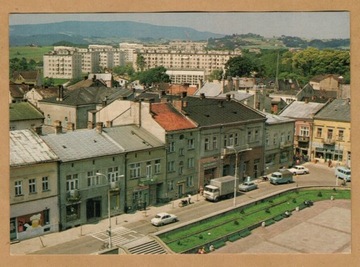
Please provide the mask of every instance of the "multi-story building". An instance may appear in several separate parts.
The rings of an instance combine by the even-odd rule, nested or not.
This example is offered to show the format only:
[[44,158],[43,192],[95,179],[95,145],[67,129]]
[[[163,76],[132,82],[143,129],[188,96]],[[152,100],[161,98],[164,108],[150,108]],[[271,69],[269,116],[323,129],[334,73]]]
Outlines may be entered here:
[[350,116],[350,101],[342,99],[335,99],[320,110],[314,117],[312,137],[312,141],[311,154],[315,160],[324,161],[331,161],[335,164],[339,164],[351,166],[351,145],[350,137],[351,133]]
[[99,53],[99,64],[101,68],[106,69],[110,69],[114,67],[114,55],[117,51],[116,49],[109,45],[89,45],[88,48],[91,53],[95,52]]
[[181,84],[196,85],[200,85],[205,79],[205,71],[201,70],[174,70],[170,69],[166,71],[166,73],[170,79],[172,84]]
[[142,49],[136,54],[143,56],[145,63],[145,68],[148,69],[160,66],[163,66],[168,69],[204,70],[207,77],[210,73],[215,70],[220,70],[224,68],[228,60],[232,57],[241,55],[241,52],[233,51],[192,51],[170,50]]
[[44,115],[34,106],[31,103],[27,102],[22,102],[18,103],[14,103],[10,104],[9,105],[10,130],[33,129],[37,127],[41,127],[44,121]]
[[[124,192],[125,188],[124,181],[121,177],[125,173],[124,149],[119,146],[102,134],[102,126],[98,124],[96,129],[88,130],[67,131],[65,134],[60,130],[55,134],[48,134],[40,135],[41,139],[58,155],[60,162],[58,169],[58,174],[60,222],[60,230],[62,230],[103,218],[108,215],[108,198],[110,198],[110,205],[111,215],[120,214],[124,212]],[[104,175],[98,175],[100,173]]]
[[96,73],[100,71],[100,52],[98,51],[89,51],[89,49],[84,48],[78,50],[82,57],[82,72],[85,73]]
[[311,154],[313,130],[314,117],[325,105],[324,103],[306,102],[298,101],[294,101],[288,105],[280,112],[279,116],[284,117],[290,118],[295,120],[294,147],[294,153],[296,164],[303,160],[305,161],[312,160],[314,155]]
[[59,229],[58,181],[58,156],[44,142],[36,133],[28,129],[24,130],[20,130],[10,131],[10,231],[10,240],[21,240],[43,235],[47,233],[57,232]]
[[265,130],[266,128],[265,139],[265,152],[264,156],[265,160],[265,167],[264,174],[266,175],[279,169],[283,167],[288,167],[293,165],[294,138],[295,120],[268,113],[265,113],[267,120],[266,118]]
[[72,79],[81,77],[82,73],[82,58],[81,53],[78,52],[76,48],[70,47],[66,47],[60,46],[62,47],[54,47],[54,50],[47,54],[43,55],[43,61],[44,77],[52,78],[67,79]]

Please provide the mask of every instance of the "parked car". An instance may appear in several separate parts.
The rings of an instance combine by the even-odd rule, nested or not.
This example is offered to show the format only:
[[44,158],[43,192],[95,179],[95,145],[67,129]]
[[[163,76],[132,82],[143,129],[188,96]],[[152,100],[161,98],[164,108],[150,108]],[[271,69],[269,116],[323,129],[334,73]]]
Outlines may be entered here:
[[309,174],[309,169],[301,165],[295,165],[295,166],[289,169],[287,169],[295,175],[304,174]]
[[171,214],[164,212],[161,213],[158,213],[155,217],[151,219],[151,223],[155,226],[160,226],[171,223],[179,221],[176,215]]
[[239,191],[244,191],[244,192],[253,190],[258,188],[258,185],[253,182],[245,182],[239,185]]
[[350,182],[351,180],[351,169],[343,166],[338,166],[335,170],[335,175],[337,178],[345,180],[346,182]]

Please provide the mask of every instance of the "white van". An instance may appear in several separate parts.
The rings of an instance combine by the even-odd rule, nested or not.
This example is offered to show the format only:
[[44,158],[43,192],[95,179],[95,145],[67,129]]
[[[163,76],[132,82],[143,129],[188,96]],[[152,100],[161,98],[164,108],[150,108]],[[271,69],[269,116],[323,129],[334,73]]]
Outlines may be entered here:
[[342,179],[346,181],[346,182],[350,182],[351,180],[351,170],[349,168],[342,166],[340,166],[335,169],[335,174],[336,178]]

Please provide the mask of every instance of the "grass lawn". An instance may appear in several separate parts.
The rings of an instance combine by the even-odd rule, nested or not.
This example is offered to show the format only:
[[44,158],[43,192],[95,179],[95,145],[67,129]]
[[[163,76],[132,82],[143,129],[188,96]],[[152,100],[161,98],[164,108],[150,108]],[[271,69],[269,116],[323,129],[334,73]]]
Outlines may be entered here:
[[10,59],[15,58],[26,58],[28,62],[32,59],[37,62],[42,61],[43,61],[43,55],[49,52],[53,49],[53,46],[34,47],[26,46],[16,46],[14,47],[10,47],[9,55]]
[[303,204],[304,200],[318,201],[329,200],[332,195],[336,199],[350,199],[350,190],[336,190],[338,191],[320,189],[314,190],[300,190],[297,192],[291,192],[261,201],[257,201],[257,204],[252,205],[245,208],[238,208],[226,213],[198,222],[159,235],[163,242],[172,250],[178,253],[213,242],[215,242],[224,237],[236,234],[240,231],[248,231],[247,228],[275,217],[275,220],[281,220],[281,216],[288,210],[290,211]]

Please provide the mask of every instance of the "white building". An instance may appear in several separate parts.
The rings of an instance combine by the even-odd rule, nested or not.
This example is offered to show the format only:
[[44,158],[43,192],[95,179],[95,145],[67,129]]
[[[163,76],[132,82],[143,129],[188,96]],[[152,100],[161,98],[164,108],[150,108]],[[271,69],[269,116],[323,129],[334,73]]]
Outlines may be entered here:
[[169,77],[171,81],[172,84],[181,84],[198,85],[205,80],[205,71],[203,70],[167,70],[166,73]]
[[60,46],[62,47],[54,47],[54,50],[49,53],[44,55],[43,58],[44,73],[44,77],[52,78],[67,79],[72,79],[81,77],[82,71],[82,58],[81,53],[78,52],[76,48],[70,47],[66,47]]

